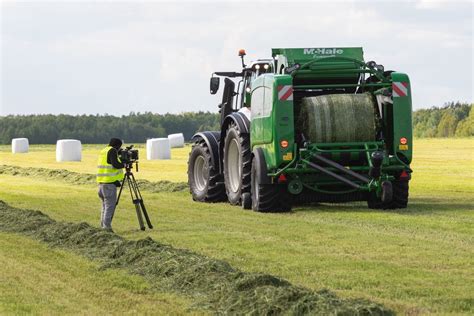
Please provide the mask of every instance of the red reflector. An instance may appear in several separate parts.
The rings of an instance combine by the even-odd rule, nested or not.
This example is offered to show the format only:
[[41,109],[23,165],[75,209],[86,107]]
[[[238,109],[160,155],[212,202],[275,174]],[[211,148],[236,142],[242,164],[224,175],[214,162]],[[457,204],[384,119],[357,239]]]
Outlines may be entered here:
[[409,175],[404,169],[400,175],[400,178],[408,178],[409,176]]
[[400,139],[400,144],[404,145],[407,144],[407,138],[403,137],[401,138]]
[[290,143],[286,140],[281,140],[280,144],[282,148],[287,148],[289,144]]
[[278,182],[281,183],[286,182],[287,180],[286,176],[283,174],[281,174],[278,179]]

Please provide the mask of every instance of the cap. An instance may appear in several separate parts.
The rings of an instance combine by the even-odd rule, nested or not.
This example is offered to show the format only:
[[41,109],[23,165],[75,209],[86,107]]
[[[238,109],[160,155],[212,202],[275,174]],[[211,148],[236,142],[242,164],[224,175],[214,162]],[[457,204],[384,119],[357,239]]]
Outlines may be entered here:
[[121,147],[123,143],[121,139],[115,138],[111,138],[109,142],[109,146],[117,148],[120,148]]

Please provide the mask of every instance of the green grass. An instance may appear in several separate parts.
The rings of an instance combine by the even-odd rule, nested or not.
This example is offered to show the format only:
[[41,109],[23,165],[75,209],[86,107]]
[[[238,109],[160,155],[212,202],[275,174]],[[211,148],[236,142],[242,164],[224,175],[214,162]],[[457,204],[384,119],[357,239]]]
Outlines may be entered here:
[[149,238],[132,241],[84,223],[57,222],[41,212],[15,208],[0,201],[0,231],[23,234],[52,246],[67,250],[99,262],[106,268],[120,268],[144,277],[155,288],[185,295],[194,301],[193,307],[221,315],[233,314],[237,312],[242,315],[278,315],[284,312],[290,315],[300,315],[304,313],[314,315],[358,315],[362,311],[367,315],[394,315],[392,311],[378,304],[365,300],[342,300],[328,290],[314,291],[301,287],[296,287],[287,281],[267,274],[257,273],[246,273],[231,267],[227,262],[214,259],[186,250],[159,243]]
[[[473,166],[474,139],[416,139],[409,209],[396,212],[368,210],[364,203],[337,205],[326,204],[296,209],[290,214],[260,214],[223,204],[209,204],[193,203],[188,193],[157,193],[143,192],[155,229],[144,232],[138,231],[131,202],[123,199],[114,219],[115,231],[126,238],[136,239],[148,236],[176,247],[185,248],[227,261],[234,266],[247,271],[268,273],[286,278],[293,283],[315,289],[328,288],[343,297],[363,297],[383,304],[401,313],[472,314],[474,310],[474,245],[474,181]],[[45,181],[35,178],[1,175],[0,180],[0,198],[17,207],[38,209],[58,220],[85,221],[97,226],[99,219],[99,203],[94,186],[86,185],[76,186],[57,181]],[[11,156],[5,164],[39,167],[32,153],[23,156],[1,153],[0,158]],[[174,161],[176,167],[171,176],[173,180],[185,181],[187,149]],[[138,177],[155,181],[165,178],[151,177],[144,161]],[[149,169],[158,174],[162,162],[158,162]],[[59,163],[59,167],[81,172],[86,169],[74,169]],[[82,163],[73,166],[83,168]],[[42,152],[49,148],[42,146]]]
[[99,270],[98,265],[82,257],[63,251],[49,248],[43,244],[25,237],[0,232],[0,261],[2,265],[0,272],[0,314],[81,314],[98,315],[110,314],[114,315],[133,314],[185,314],[189,303],[182,298],[173,295],[149,291],[149,285],[143,278],[131,275],[123,271],[115,269]]

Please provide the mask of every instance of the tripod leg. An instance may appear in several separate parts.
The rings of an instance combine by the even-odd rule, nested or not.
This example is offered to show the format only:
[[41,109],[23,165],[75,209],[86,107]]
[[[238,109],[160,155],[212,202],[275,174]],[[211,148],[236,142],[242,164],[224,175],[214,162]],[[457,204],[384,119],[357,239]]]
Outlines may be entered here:
[[133,181],[134,187],[133,189],[137,198],[137,199],[139,202],[144,216],[147,223],[148,228],[152,230],[153,226],[148,215],[142,196],[137,183],[135,179],[133,173],[131,176]]
[[[133,204],[134,204],[139,224],[141,230],[145,230],[145,226],[144,226],[142,214],[140,208],[140,203],[139,199],[137,199],[135,190],[133,185],[133,181],[131,177],[128,177],[128,184]],[[134,194],[135,192],[135,196]]]
[[140,202],[141,208],[149,229],[152,229],[153,228],[152,224],[150,220],[143,201],[141,198]]
[[116,202],[116,206],[118,205],[122,192],[125,182],[127,178],[127,175],[125,175],[123,180],[122,181],[121,185],[117,198]]
[[145,227],[143,221],[142,215],[140,210],[140,206],[139,204],[134,202],[136,210],[138,220],[139,224],[141,230],[144,231],[145,229]]

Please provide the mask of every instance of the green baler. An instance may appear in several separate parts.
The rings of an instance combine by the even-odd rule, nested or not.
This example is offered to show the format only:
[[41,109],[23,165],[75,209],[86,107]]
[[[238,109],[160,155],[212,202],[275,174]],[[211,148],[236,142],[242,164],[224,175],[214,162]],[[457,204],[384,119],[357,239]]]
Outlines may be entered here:
[[[372,61],[364,62],[362,48],[339,48],[278,48],[272,50],[272,59],[259,60],[246,67],[244,63],[245,52],[240,53],[243,68],[241,72],[216,72],[211,79],[211,93],[216,93],[219,86],[219,76],[226,77],[220,112],[221,112],[221,131],[197,133],[194,137],[195,143],[189,159],[188,180],[194,200],[212,202],[226,200],[259,211],[288,211],[295,203],[316,202],[341,202],[367,200],[369,208],[406,208],[408,200],[408,184],[411,173],[410,165],[412,157],[411,94],[408,75],[388,70]],[[240,79],[236,88],[231,77]]]

